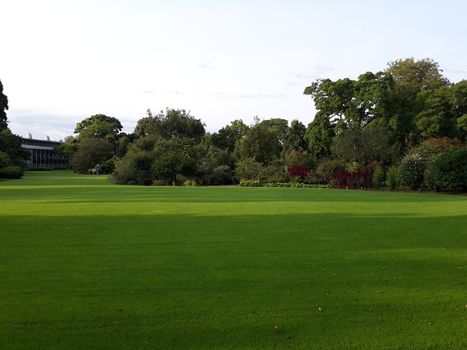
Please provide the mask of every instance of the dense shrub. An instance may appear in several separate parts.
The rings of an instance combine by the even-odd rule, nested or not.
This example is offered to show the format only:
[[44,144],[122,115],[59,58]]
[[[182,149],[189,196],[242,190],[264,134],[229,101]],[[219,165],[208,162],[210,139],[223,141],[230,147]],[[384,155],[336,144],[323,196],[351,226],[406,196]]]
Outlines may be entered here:
[[187,179],[183,184],[183,186],[188,187],[194,187],[199,185],[196,181],[196,180]]
[[308,184],[326,184],[326,182],[325,178],[316,172],[312,170],[305,176],[305,177],[303,181]]
[[361,188],[367,188],[371,187],[372,178],[372,174],[367,170],[361,170],[354,172],[343,170],[339,170],[335,175],[330,182],[331,186],[335,188],[350,188],[354,189]]
[[115,167],[115,161],[112,157],[112,159],[109,159],[103,162],[101,165],[100,173],[103,174],[110,174],[114,171]]
[[463,147],[465,148],[453,149],[439,155],[433,162],[430,173],[430,188],[437,191],[467,191],[467,147]]
[[115,163],[115,168],[111,178],[113,182],[121,184],[134,184],[147,185],[151,184],[153,180],[151,172],[152,160],[149,152],[141,151],[139,152],[129,152],[126,156]]
[[0,151],[0,168],[2,168],[7,167],[10,163],[10,158],[6,152]]
[[171,182],[167,180],[154,180],[152,184],[155,186],[165,186],[174,185],[170,183]]
[[400,174],[400,178],[403,184],[407,185],[410,189],[414,190],[418,190],[423,186],[425,173],[426,172],[429,159],[425,156],[418,153],[406,155],[402,160],[399,168]]
[[344,162],[340,160],[326,160],[319,162],[316,169],[316,173],[327,183],[329,183],[336,173],[341,170],[345,170],[345,162]]
[[380,189],[382,188],[384,184],[385,176],[384,171],[381,166],[379,166],[374,169],[372,177],[372,183],[374,188]]
[[22,177],[24,173],[22,168],[17,166],[9,166],[1,168],[0,169],[0,178],[6,178],[13,179],[17,179]]
[[288,168],[287,166],[287,171],[290,176],[294,176],[305,177],[311,172],[311,169],[309,167],[301,166],[289,166]]
[[388,169],[387,174],[386,185],[392,190],[398,189],[400,182],[399,168],[396,166],[392,166]]
[[[81,142],[77,151],[73,156],[71,160],[71,165],[74,171],[81,173],[87,173],[89,169],[95,168],[97,164],[103,165],[107,160],[111,159],[113,155],[114,147],[111,143],[99,138],[89,138]],[[104,169],[107,170],[107,167]]]
[[430,138],[424,141],[419,145],[411,150],[410,153],[417,153],[422,155],[426,157],[430,157],[435,156],[442,153],[455,148],[459,148],[462,144],[460,140],[448,138]]
[[266,183],[265,182],[264,187],[281,187],[300,188],[330,188],[330,186],[326,184],[315,184],[297,183],[293,183],[289,182],[287,183]]
[[243,187],[260,187],[261,185],[259,181],[257,180],[241,179],[239,185]]
[[225,185],[232,184],[235,182],[232,170],[228,165],[219,165],[213,169],[212,173],[208,176],[209,182],[204,184],[209,185]]
[[287,182],[289,177],[283,166],[278,164],[274,164],[276,165],[263,166],[261,169],[260,174],[260,181],[265,183],[268,182]]
[[238,178],[245,180],[259,180],[261,176],[262,168],[262,164],[256,161],[252,158],[251,158],[240,161],[237,165],[235,172]]

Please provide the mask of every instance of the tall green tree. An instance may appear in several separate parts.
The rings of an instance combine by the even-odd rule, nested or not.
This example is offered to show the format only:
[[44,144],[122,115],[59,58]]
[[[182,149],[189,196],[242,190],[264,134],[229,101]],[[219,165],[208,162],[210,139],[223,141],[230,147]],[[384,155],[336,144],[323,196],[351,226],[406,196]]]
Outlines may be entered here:
[[244,138],[249,128],[241,119],[233,121],[228,125],[220,129],[217,133],[213,133],[211,136],[211,140],[214,146],[222,149],[226,149],[233,153],[236,144],[240,139]]
[[284,148],[285,150],[289,150],[296,149],[294,150],[303,149],[307,149],[307,144],[305,138],[306,128],[304,124],[297,120],[293,120],[290,126],[287,130],[285,137]]
[[376,119],[386,117],[390,109],[390,91],[394,83],[391,76],[383,72],[372,73],[368,72],[359,76],[357,80],[352,80],[347,78],[334,81],[328,79],[318,80],[305,88],[304,94],[309,95],[313,98],[318,116],[327,118],[332,122],[336,124],[337,131],[341,131],[347,128],[361,128]]
[[7,116],[6,112],[8,109],[8,100],[7,96],[3,93],[3,85],[0,79],[0,130],[6,128],[7,126]]
[[259,123],[250,128],[244,138],[238,141],[236,147],[236,152],[241,160],[251,158],[258,162],[267,164],[280,157],[282,149],[276,130],[270,127],[266,124]]
[[365,165],[373,161],[378,161],[385,164],[390,164],[398,158],[400,154],[400,145],[392,139],[390,131],[384,126],[376,124],[372,124],[362,129],[358,129],[354,128],[345,130],[342,134],[338,135],[333,138],[332,151],[333,155],[338,159],[344,160],[348,162],[356,162]]
[[405,59],[400,59],[390,62],[386,71],[388,73],[393,77],[395,84],[395,88],[401,93],[409,97],[413,98],[421,91],[433,90],[445,86],[449,86],[449,80],[443,76],[442,71],[438,63],[431,59],[427,58],[416,60],[413,58],[407,58]]
[[444,77],[438,63],[431,59],[427,58],[419,60],[411,58],[401,59],[390,62],[385,72],[391,75],[394,80],[394,87],[391,94],[391,117],[389,123],[392,129],[397,133],[399,140],[406,146],[413,144],[418,142],[417,115],[422,111],[423,107],[420,103],[419,94],[423,92],[437,89],[449,85],[448,79]]
[[191,176],[196,173],[198,160],[198,154],[196,151],[196,146],[192,138],[174,138],[170,139],[160,139],[156,144],[154,148],[153,155],[152,172],[155,178],[158,179],[168,180],[175,184],[177,175]]
[[457,121],[458,137],[462,140],[466,140],[467,136],[467,80],[462,80],[452,86],[452,94]]
[[446,87],[444,86],[434,90],[428,90],[420,92],[418,96],[419,102],[422,106],[422,110],[416,115],[416,125],[418,133],[425,139],[432,137],[456,137],[458,134],[457,115],[454,101],[452,88]]
[[[25,164],[25,160],[30,156],[30,152],[21,147],[21,138],[18,136],[13,134],[8,127],[7,116],[6,112],[8,109],[8,98],[3,92],[3,86],[0,80],[0,167],[8,167],[12,166],[20,168],[23,168]],[[15,171],[21,176],[22,174],[22,170]]]
[[270,129],[276,134],[276,137],[279,143],[283,146],[285,143],[288,130],[288,121],[284,119],[280,118],[272,118],[270,119],[266,119],[259,122],[259,124],[269,128]]
[[76,125],[74,132],[80,135],[77,137],[80,139],[95,138],[99,138],[104,139],[109,142],[115,142],[119,133],[120,133],[123,127],[118,119],[102,114],[97,114],[83,120]]
[[331,152],[332,140],[335,135],[334,126],[327,117],[317,114],[312,122],[308,126],[304,138],[307,143],[307,147],[315,161],[323,159],[327,159],[331,157]]
[[205,130],[204,125],[200,119],[197,119],[184,110],[176,109],[167,109],[164,114],[163,110],[159,114],[154,115],[148,110],[147,116],[139,120],[135,129],[135,133],[138,137],[153,136],[168,139],[180,137],[192,138],[199,140],[205,135]]

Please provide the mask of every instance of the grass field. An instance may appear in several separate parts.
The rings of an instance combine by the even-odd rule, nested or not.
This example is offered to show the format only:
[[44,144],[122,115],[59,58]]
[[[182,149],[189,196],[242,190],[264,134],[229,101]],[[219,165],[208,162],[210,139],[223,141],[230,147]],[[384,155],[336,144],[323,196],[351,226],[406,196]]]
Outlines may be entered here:
[[216,187],[183,188],[119,186],[108,184],[104,176],[83,176],[58,171],[29,173],[23,179],[0,182],[0,349],[393,349],[467,349],[467,197],[432,194],[374,192],[317,189]]

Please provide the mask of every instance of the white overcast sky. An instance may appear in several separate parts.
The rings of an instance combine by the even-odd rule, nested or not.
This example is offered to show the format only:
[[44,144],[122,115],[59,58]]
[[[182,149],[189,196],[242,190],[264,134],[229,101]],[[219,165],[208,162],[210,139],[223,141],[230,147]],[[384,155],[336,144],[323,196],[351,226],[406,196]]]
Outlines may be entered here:
[[314,117],[313,103],[302,91],[315,78],[357,77],[362,72],[382,70],[390,60],[408,57],[421,58],[430,57],[439,62],[446,76],[453,82],[467,78],[467,1],[352,0],[214,1],[158,1],[128,0],[100,1],[0,0],[0,77],[9,100],[9,125],[15,133],[26,136],[30,131],[35,139],[49,137],[59,139],[71,134],[76,123],[92,114],[103,113],[120,119],[128,133],[133,130],[136,122],[148,108],[156,112],[166,108],[183,108],[204,121],[209,131],[215,131],[232,120],[241,118],[249,124],[257,114],[261,118],[279,117],[309,123]]

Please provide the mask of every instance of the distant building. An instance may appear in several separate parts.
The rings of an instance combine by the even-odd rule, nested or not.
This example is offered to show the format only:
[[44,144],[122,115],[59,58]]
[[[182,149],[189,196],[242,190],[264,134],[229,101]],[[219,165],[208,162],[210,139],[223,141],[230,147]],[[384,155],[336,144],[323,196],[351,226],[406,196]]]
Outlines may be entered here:
[[58,153],[55,148],[61,144],[61,142],[51,141],[47,136],[47,140],[40,140],[32,139],[31,134],[29,138],[22,138],[22,147],[30,151],[32,156],[26,161],[26,165],[28,169],[69,169],[69,161],[67,157]]

